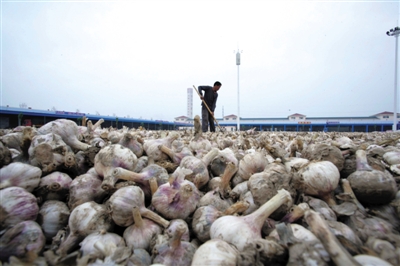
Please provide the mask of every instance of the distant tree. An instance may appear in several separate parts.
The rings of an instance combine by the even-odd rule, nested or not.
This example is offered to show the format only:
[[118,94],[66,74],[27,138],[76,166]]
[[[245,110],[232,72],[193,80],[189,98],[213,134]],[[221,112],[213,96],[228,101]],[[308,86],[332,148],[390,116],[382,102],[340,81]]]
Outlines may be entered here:
[[117,116],[114,112],[113,115],[115,118]]
[[76,112],[79,113],[81,111],[78,109],[76,109]]
[[97,111],[96,110],[96,115],[100,115],[101,114]]
[[20,103],[19,106],[21,108],[26,108],[29,106],[25,103]]
[[51,109],[53,111],[57,111],[57,109],[54,105]]

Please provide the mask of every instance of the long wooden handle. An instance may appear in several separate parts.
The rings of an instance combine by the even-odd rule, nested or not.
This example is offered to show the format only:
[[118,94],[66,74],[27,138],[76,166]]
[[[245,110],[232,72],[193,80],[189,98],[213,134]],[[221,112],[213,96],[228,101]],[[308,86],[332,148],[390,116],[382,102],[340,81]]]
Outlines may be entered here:
[[[218,123],[214,116],[212,111],[209,108],[207,104],[203,98],[202,101],[213,118],[220,130],[223,132],[223,128],[221,128],[221,127]],[[194,88],[200,98],[202,97],[196,87],[193,85]]]

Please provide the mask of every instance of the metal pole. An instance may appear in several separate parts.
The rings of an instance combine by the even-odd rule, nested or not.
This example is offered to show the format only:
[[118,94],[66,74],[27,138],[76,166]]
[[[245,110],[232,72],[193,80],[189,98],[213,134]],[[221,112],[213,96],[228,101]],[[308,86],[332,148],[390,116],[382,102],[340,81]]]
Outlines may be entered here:
[[237,92],[238,93],[237,98],[238,111],[237,120],[237,131],[240,131],[240,101],[239,84],[239,64],[237,67],[237,79],[238,77],[237,84],[238,89]]
[[238,70],[237,77],[237,95],[238,93],[237,98],[238,111],[237,118],[237,131],[240,131],[240,99],[239,82],[239,75],[240,57],[240,52],[238,49],[236,54],[236,58],[237,72]]
[[397,100],[397,86],[398,68],[398,35],[395,35],[395,70],[394,89],[394,113],[393,122],[393,126],[392,130],[395,131],[397,130],[397,111],[398,107]]

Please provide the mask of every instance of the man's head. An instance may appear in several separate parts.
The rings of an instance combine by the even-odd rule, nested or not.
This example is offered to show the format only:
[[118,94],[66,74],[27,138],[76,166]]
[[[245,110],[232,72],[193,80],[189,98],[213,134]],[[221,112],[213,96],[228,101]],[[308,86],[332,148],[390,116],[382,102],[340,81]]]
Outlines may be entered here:
[[217,81],[214,83],[213,90],[215,92],[217,92],[220,88],[222,85],[219,81]]

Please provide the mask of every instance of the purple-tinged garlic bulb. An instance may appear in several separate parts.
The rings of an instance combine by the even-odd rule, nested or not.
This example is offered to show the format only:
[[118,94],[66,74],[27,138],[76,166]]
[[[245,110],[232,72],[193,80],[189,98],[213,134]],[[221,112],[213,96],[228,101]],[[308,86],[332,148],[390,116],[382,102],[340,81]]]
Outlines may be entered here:
[[107,191],[103,190],[101,185],[103,181],[101,177],[97,173],[93,167],[87,173],[76,177],[70,184],[69,191],[69,196],[68,205],[71,211],[77,206],[83,203],[87,202],[94,201],[100,204],[107,195]]
[[138,137],[130,133],[125,133],[121,139],[120,138],[119,144],[130,149],[137,157],[138,158],[140,158],[143,154],[144,151],[143,146],[137,139]]
[[332,162],[328,161],[320,161],[318,162],[311,162],[307,165],[301,168],[298,172],[294,174],[294,184],[297,189],[303,192],[308,195],[315,196],[319,197],[330,205],[336,205],[336,201],[333,197],[333,192],[339,184],[340,174],[337,168]]
[[64,201],[66,198],[69,191],[69,188],[72,181],[71,177],[68,174],[56,171],[41,178],[39,185],[34,192],[37,197],[39,197],[42,202],[46,200],[57,200]]
[[68,225],[69,233],[65,239],[61,243],[59,247],[56,252],[58,254],[62,257],[66,255],[70,251],[76,248],[81,241],[87,236],[92,233],[97,232],[103,230],[107,231],[112,229],[114,225],[111,218],[110,214],[105,205],[101,204],[98,204],[93,201],[82,204],[76,207],[71,213],[68,221]]
[[184,226],[180,225],[177,229],[176,234],[168,241],[162,243],[155,246],[153,250],[154,258],[152,263],[157,263],[167,265],[173,265],[190,266],[192,262],[193,257],[196,250],[196,248],[192,243],[180,240],[183,234],[184,234],[186,229]]
[[172,161],[173,162],[179,165],[182,159],[187,156],[193,156],[193,154],[189,148],[188,147],[184,147],[178,152],[164,145],[159,145],[158,148],[163,152],[168,155],[169,159],[170,157]]
[[261,230],[266,219],[277,209],[284,203],[292,200],[289,192],[283,189],[282,189],[272,198],[251,214],[244,216],[233,216],[229,215],[220,217],[211,225],[210,234],[211,239],[218,238],[222,239],[231,244],[235,245],[240,251],[245,249],[245,247],[257,240],[261,239]]
[[48,242],[51,242],[52,238],[57,235],[58,231],[66,226],[67,226],[69,218],[70,212],[69,208],[67,206],[64,202],[55,200],[46,200],[41,207],[40,205],[39,214],[37,220],[38,224],[42,227],[43,232]]
[[181,240],[189,242],[190,240],[190,234],[188,225],[184,220],[180,219],[173,219],[172,221],[171,219],[169,226],[164,230],[164,234],[168,239],[172,238],[181,227],[182,227],[186,228],[182,231],[184,231],[181,237]]
[[0,169],[0,190],[7,187],[16,186],[21,187],[27,190],[28,192],[32,192],[39,184],[42,173],[41,169],[37,167],[22,163],[18,162],[14,162]]
[[19,187],[9,187],[4,189],[0,190],[0,228],[3,229],[8,227],[13,226],[18,223],[24,221],[32,220],[36,220],[39,210],[36,197],[32,194],[24,189]]
[[134,181],[144,192],[146,198],[150,198],[151,194],[149,180],[155,178],[157,182],[158,186],[159,186],[168,182],[169,177],[168,173],[166,169],[156,164],[150,164],[143,169],[142,169],[140,173],[136,173],[125,169],[120,167],[115,168],[112,175],[114,179],[118,180],[119,179],[130,181]]
[[366,153],[364,150],[359,150],[356,152],[357,166],[357,171],[348,176],[348,180],[357,198],[361,203],[374,204],[386,204],[393,200],[397,192],[397,187],[396,182],[393,177],[389,172],[385,171],[374,170],[367,162]]
[[144,249],[150,252],[150,242],[153,237],[162,233],[162,229],[160,225],[157,224],[151,220],[144,218],[141,216],[139,208],[135,205],[132,210],[133,220],[134,218],[134,224],[126,228],[123,234],[123,237],[126,243],[126,245],[132,249]]
[[207,184],[210,178],[209,173],[207,168],[214,157],[218,154],[218,149],[213,147],[201,160],[193,156],[186,156],[181,160],[180,167],[184,169],[188,169],[192,171],[192,173],[186,176],[186,179],[194,183],[196,187],[200,189]]
[[109,190],[113,188],[118,179],[113,176],[114,168],[120,167],[129,170],[133,170],[135,167],[137,162],[137,158],[135,154],[129,149],[119,144],[113,144],[103,148],[96,154],[95,158],[94,167],[96,171],[99,175],[103,177],[103,181],[102,188],[105,190]]
[[196,251],[193,258],[191,266],[215,265],[219,265],[234,266],[238,265],[238,259],[240,255],[239,251],[232,245],[229,244],[223,240],[217,238],[209,240],[200,246]]
[[200,198],[200,193],[196,186],[192,182],[185,180],[185,176],[189,175],[191,171],[187,169],[183,169],[178,167],[175,171],[171,177],[171,183],[166,183],[158,187],[157,191],[156,191],[152,197],[152,204],[157,211],[165,217],[169,219],[186,219],[196,208]]
[[118,225],[124,227],[128,227],[134,223],[132,212],[133,207],[138,207],[142,216],[151,220],[159,224],[165,228],[169,225],[169,222],[154,212],[148,209],[144,205],[144,193],[139,187],[135,186],[125,186],[127,187],[122,187],[117,190],[113,194],[107,202],[107,204],[111,211],[111,215],[114,222]]
[[46,242],[45,237],[40,226],[34,221],[23,221],[15,224],[10,228],[6,230],[4,234],[0,238],[0,260],[4,261],[8,260],[10,256],[15,256],[21,258],[25,258],[33,254],[36,256],[42,251],[44,247]]

